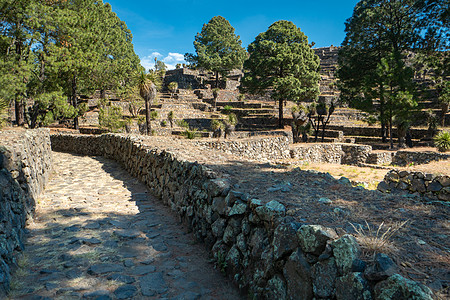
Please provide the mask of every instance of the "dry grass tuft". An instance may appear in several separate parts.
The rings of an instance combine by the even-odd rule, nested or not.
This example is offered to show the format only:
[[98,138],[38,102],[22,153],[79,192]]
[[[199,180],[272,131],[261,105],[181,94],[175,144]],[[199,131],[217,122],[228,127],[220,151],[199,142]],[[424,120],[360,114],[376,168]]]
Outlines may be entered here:
[[364,254],[368,256],[370,255],[374,256],[378,253],[391,253],[396,252],[397,248],[393,244],[391,239],[400,229],[406,226],[409,220],[402,222],[397,222],[390,226],[386,228],[383,221],[379,226],[374,228],[369,225],[366,220],[366,225],[367,229],[365,229],[361,226],[356,226],[351,223],[350,224],[356,232],[355,237],[358,242],[363,249]]

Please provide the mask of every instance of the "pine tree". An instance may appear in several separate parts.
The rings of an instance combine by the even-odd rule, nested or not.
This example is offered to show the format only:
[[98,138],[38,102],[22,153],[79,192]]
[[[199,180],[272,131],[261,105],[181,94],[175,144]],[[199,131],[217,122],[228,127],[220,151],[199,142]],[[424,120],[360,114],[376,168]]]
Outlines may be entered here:
[[308,42],[307,36],[293,23],[288,21],[277,21],[271,25],[267,31],[258,35],[255,40],[248,47],[249,59],[245,61],[244,66],[245,74],[242,82],[244,91],[254,94],[264,94],[271,91],[271,97],[279,102],[279,126],[283,128],[283,104],[284,100],[301,101],[308,99],[316,99],[319,94],[319,87],[318,83],[320,76],[318,71],[320,62],[318,57],[314,52]]
[[190,54],[185,54],[186,60],[197,65],[198,66],[215,72],[216,80],[216,87],[218,87],[219,75],[225,76],[231,70],[235,68],[241,68],[246,56],[246,51],[241,45],[240,37],[235,34],[234,29],[226,19],[221,16],[214,16],[208,23],[203,25],[202,31],[195,36],[194,46],[196,51],[196,55]]
[[[392,104],[394,92],[401,91],[413,95],[412,75],[409,69],[403,62],[408,51],[412,49],[419,40],[419,33],[417,27],[417,11],[414,0],[362,0],[355,7],[352,17],[347,20],[345,29],[346,35],[339,53],[339,66],[338,70],[339,86],[341,93],[341,99],[352,106],[377,115],[381,123],[381,137],[385,143],[387,136],[387,129],[392,128],[392,118],[396,113],[394,107],[399,107]],[[389,79],[387,84],[387,74]]]

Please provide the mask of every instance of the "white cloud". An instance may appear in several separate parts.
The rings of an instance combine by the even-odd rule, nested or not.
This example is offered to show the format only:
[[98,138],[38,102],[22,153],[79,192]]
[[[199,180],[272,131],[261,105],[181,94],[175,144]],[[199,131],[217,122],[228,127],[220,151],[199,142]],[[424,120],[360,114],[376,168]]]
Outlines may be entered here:
[[150,56],[145,56],[147,57],[141,58],[141,64],[145,69],[147,71],[152,68],[154,67],[154,57]]
[[184,55],[179,53],[175,53],[169,52],[170,53],[166,56],[165,56],[158,52],[153,52],[152,54],[141,59],[141,64],[146,70],[153,69],[155,64],[155,57],[159,60],[160,60],[166,64],[168,70],[175,69],[176,64],[182,64],[187,62],[184,59]]

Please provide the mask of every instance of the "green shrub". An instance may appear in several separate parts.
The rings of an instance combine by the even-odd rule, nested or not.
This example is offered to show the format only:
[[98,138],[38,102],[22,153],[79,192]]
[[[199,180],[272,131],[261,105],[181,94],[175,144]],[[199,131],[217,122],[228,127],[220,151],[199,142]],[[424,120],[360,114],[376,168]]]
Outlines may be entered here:
[[446,131],[441,131],[441,132],[437,134],[434,138],[435,145],[440,152],[446,152],[450,150],[450,132]]
[[220,120],[216,119],[212,119],[214,120],[211,120],[211,130],[213,130],[214,131],[220,129],[218,128],[223,128],[224,125],[223,124]]
[[178,126],[184,128],[189,129],[189,124],[184,120],[179,120],[177,123]]
[[237,116],[233,113],[231,113],[228,117],[228,123],[231,125],[236,125],[238,120],[237,121]]
[[145,117],[143,116],[139,116],[137,120],[137,124],[140,125],[138,124],[142,124],[146,123]]
[[102,127],[106,128],[110,131],[113,132],[117,132],[119,129],[123,127],[122,116],[122,111],[121,107],[115,106],[105,106],[107,107],[100,108],[99,117],[99,125]]
[[230,113],[231,109],[233,109],[233,107],[229,105],[225,105],[222,110],[224,114],[225,112],[226,114]]
[[370,126],[375,125],[377,122],[378,121],[376,117],[374,116],[369,116],[364,119],[362,120],[365,122]]
[[151,110],[150,115],[151,120],[156,120],[159,116],[158,112],[156,111],[152,111]]
[[197,129],[195,128],[191,129],[186,129],[186,131],[182,134],[188,139],[195,139],[197,136]]

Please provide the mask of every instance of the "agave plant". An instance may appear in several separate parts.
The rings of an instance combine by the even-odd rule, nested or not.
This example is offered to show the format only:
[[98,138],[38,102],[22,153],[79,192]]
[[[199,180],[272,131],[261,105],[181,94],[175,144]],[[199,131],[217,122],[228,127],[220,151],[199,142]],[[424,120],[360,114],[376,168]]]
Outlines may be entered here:
[[450,132],[446,131],[441,131],[441,132],[437,134],[434,138],[435,145],[440,152],[446,152],[450,150]]

